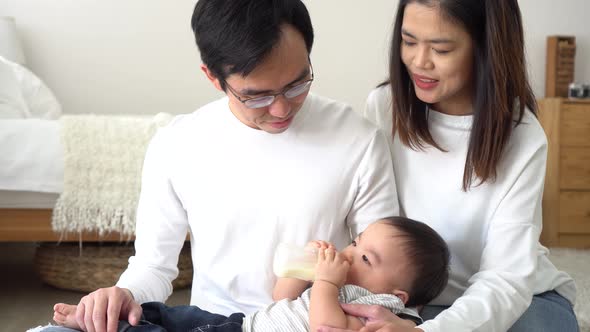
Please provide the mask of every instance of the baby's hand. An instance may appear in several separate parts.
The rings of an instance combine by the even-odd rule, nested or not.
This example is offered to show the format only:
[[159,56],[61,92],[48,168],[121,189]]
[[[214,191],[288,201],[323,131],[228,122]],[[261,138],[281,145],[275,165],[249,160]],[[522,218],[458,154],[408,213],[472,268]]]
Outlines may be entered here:
[[81,328],[79,324],[77,323],[75,315],[76,314],[77,306],[75,305],[71,305],[62,303],[54,304],[54,314],[53,318],[56,323],[62,326],[72,329],[80,330]]
[[338,252],[333,247],[318,251],[318,260],[316,266],[315,280],[321,280],[329,282],[340,288],[345,284],[350,264],[342,254]]
[[313,240],[315,241],[311,241],[305,246],[308,247],[320,250],[324,250],[330,248],[335,248],[331,243],[321,240]]

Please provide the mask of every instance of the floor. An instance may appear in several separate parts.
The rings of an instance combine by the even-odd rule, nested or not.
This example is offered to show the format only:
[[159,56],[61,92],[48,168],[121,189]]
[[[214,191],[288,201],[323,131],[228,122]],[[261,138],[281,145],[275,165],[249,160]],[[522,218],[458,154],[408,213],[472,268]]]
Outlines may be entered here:
[[552,249],[549,257],[559,270],[568,272],[575,281],[577,288],[577,295],[576,304],[574,308],[577,316],[580,327],[580,332],[590,332],[590,249],[581,250],[575,249],[556,248]]
[[[77,303],[84,293],[60,290],[44,284],[39,279],[35,273],[32,263],[35,249],[34,245],[27,243],[0,243],[0,291],[0,319],[3,323],[0,331],[16,331],[23,332],[30,328],[51,323],[53,312],[53,304],[57,302]],[[172,305],[189,304],[189,289],[176,291],[167,302]]]
[[[29,328],[47,324],[51,321],[53,304],[57,302],[77,303],[83,293],[60,290],[43,284],[36,275],[32,264],[35,248],[34,244],[24,243],[0,243],[0,270],[4,272],[0,274],[0,319],[3,323],[2,331],[25,331]],[[578,285],[578,301],[576,308],[583,332],[590,332],[590,250],[553,249],[551,255],[552,261],[561,269],[568,272],[576,281]],[[167,302],[172,305],[185,304],[189,302],[189,289],[175,291]]]

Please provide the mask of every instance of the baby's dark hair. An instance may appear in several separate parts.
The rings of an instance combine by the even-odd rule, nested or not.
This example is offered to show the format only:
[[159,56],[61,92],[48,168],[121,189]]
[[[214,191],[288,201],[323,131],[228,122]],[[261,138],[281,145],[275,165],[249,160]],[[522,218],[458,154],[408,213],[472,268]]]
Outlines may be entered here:
[[396,228],[406,240],[404,244],[405,253],[409,259],[415,277],[409,290],[409,299],[405,306],[411,307],[414,306],[427,304],[440,294],[446,286],[449,278],[449,269],[450,253],[447,244],[437,232],[429,226],[424,223],[403,217],[389,217],[382,220]]

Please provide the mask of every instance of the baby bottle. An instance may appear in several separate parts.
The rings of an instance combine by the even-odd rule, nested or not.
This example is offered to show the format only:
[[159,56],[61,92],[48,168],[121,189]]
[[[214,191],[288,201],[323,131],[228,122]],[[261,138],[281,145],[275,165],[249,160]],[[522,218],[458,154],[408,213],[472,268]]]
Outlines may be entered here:
[[315,267],[317,260],[317,248],[308,246],[303,247],[286,243],[280,243],[277,247],[274,257],[273,266],[273,271],[277,277],[284,277],[295,278],[308,281],[314,281]]

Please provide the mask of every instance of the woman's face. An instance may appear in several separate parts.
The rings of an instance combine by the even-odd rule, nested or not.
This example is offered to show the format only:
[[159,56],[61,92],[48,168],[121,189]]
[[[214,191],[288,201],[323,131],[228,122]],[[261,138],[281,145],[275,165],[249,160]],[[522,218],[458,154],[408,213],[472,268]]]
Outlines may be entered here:
[[470,36],[463,26],[449,20],[442,15],[438,6],[427,6],[415,3],[409,3],[405,8],[402,25],[402,33],[401,56],[415,89],[417,97],[422,101],[433,105],[434,109],[440,112],[457,115],[472,113],[473,77],[473,43]]

